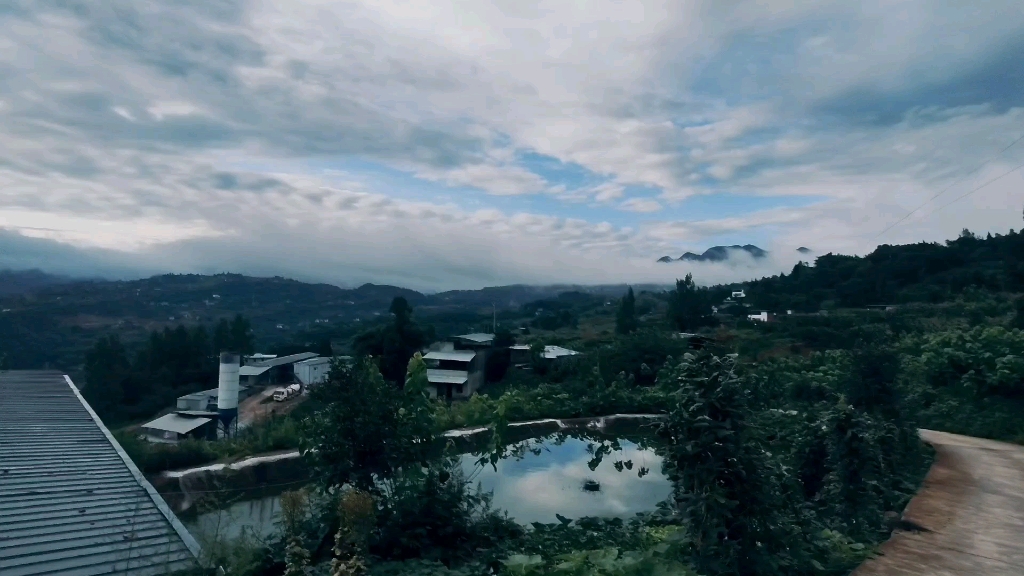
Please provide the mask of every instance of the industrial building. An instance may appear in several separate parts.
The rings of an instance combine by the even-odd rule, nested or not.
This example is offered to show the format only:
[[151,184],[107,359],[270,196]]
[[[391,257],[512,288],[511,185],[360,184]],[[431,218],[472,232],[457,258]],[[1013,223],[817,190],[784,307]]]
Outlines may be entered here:
[[186,395],[178,398],[175,412],[155,419],[140,426],[146,440],[162,443],[175,443],[186,438],[215,439],[219,436],[231,436],[237,427],[237,411],[238,403],[252,392],[253,388],[240,386],[239,381],[239,355],[231,353],[222,353],[220,359],[218,388]]
[[296,379],[303,387],[307,387],[322,383],[326,381],[331,368],[331,359],[326,357],[316,357],[299,361],[294,363],[293,371]]
[[137,468],[67,376],[55,371],[0,371],[0,396],[3,400],[3,412],[0,421],[0,574],[7,576],[54,575],[110,575],[157,576],[193,569],[198,565],[199,545]]
[[187,438],[215,440],[217,436],[215,413],[208,416],[191,415],[171,413],[160,417],[143,425],[142,429],[146,440],[158,443],[176,443]]
[[[305,352],[286,356],[276,357],[254,361],[243,366],[244,370],[240,369],[239,376],[246,375],[243,383],[251,386],[285,384],[289,384],[295,382],[295,364],[307,360],[318,357],[318,354],[311,352]],[[258,355],[254,355],[249,358],[254,358]],[[265,358],[266,355],[259,355]]]
[[[176,411],[207,412],[216,412],[217,409],[218,389],[214,388],[181,396],[177,399],[176,406]],[[251,395],[253,391],[252,387],[239,384],[239,401],[243,400]]]

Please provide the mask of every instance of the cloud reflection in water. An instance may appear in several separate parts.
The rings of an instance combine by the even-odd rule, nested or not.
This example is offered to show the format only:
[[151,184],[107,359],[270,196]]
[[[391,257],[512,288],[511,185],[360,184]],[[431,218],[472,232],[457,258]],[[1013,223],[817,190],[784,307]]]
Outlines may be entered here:
[[[629,517],[638,512],[653,510],[658,503],[670,495],[671,485],[661,471],[662,459],[649,450],[642,450],[632,443],[621,441],[622,451],[605,457],[596,470],[591,471],[587,465],[592,456],[587,452],[588,442],[570,437],[561,445],[545,442],[539,455],[528,453],[520,460],[511,459],[498,462],[496,470],[488,465],[482,468],[476,465],[476,457],[469,455],[463,456],[463,467],[468,477],[479,483],[484,491],[494,491],[493,506],[508,511],[509,515],[520,523],[541,522],[556,522],[556,513],[571,518],[586,516]],[[612,464],[619,459],[633,461],[633,469],[618,472]],[[596,492],[583,491],[582,485],[587,478],[600,482],[600,490]],[[638,479],[637,472],[641,466],[650,469],[650,474]]]

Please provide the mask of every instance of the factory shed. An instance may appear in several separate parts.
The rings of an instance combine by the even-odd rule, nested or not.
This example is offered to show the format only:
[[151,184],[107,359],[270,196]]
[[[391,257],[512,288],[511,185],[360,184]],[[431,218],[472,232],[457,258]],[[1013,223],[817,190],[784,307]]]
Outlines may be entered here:
[[4,399],[3,415],[0,419],[0,572],[3,576],[128,574],[140,576],[175,574],[198,566],[199,546],[90,408],[69,378],[55,371],[0,371],[0,398]]
[[297,363],[319,357],[318,353],[304,352],[251,363],[246,365],[246,374],[250,374],[254,371],[264,368],[268,369],[256,375],[243,376],[240,368],[239,374],[246,384],[289,384],[297,381],[296,368]]
[[145,432],[148,440],[161,443],[174,443],[187,438],[216,439],[216,426],[211,424],[215,418],[186,412],[167,414],[141,426]]

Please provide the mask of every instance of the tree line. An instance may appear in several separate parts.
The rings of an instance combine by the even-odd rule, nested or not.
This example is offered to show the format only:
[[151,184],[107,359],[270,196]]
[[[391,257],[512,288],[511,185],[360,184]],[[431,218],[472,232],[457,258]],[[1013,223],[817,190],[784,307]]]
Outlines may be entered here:
[[255,340],[249,320],[238,314],[233,320],[222,319],[210,330],[201,324],[189,328],[183,325],[152,332],[147,340],[133,348],[122,342],[116,334],[100,337],[86,354],[84,369],[85,383],[83,394],[100,417],[110,424],[148,417],[172,405],[178,396],[197,391],[217,387],[219,353],[226,350],[248,355],[254,351]]

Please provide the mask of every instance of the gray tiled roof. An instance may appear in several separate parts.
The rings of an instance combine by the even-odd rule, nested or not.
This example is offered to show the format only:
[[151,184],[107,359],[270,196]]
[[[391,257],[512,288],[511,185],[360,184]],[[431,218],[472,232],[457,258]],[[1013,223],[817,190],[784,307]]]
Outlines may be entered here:
[[2,576],[49,574],[85,576],[109,574],[156,575],[169,574],[194,566],[200,548],[98,419],[71,382],[62,373],[50,371],[13,371],[0,373],[0,566]]

